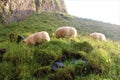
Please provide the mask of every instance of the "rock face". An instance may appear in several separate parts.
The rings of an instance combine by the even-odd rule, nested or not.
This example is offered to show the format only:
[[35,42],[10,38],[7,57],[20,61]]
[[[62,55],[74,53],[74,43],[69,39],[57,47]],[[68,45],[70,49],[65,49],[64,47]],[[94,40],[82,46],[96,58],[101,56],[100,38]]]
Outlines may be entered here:
[[64,0],[35,0],[36,7],[36,11],[39,12],[47,11],[60,12],[65,12],[66,14],[66,8],[64,2]]
[[7,23],[13,21],[18,21],[23,19],[27,17],[33,13],[49,12],[60,12],[67,13],[66,8],[64,2],[64,0],[0,0],[0,22],[3,23]]

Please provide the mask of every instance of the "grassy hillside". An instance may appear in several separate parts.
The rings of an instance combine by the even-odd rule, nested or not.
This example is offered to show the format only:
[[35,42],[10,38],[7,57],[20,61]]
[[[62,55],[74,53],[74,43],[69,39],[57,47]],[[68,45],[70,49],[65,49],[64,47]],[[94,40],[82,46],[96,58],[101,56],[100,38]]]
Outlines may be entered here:
[[[0,25],[0,80],[105,80],[119,80],[120,78],[120,44],[119,42],[115,42],[111,40],[105,41],[107,42],[92,39],[88,37],[89,32],[97,31],[101,32],[106,33],[107,37],[116,40],[120,41],[120,38],[118,38],[120,29],[118,25],[112,25],[100,22],[89,20],[78,18],[68,15],[64,14],[50,13],[43,13],[39,15],[35,14],[33,15],[27,19],[20,22],[14,23],[10,23],[10,24],[6,26]],[[19,44],[16,43],[18,34],[20,34],[26,37],[30,34],[31,34],[38,31],[42,31],[43,30],[47,31],[50,35],[51,39],[50,41],[38,46],[27,46],[23,44],[23,41]],[[62,26],[66,26],[66,25],[70,26],[74,26],[77,30],[78,31],[78,35],[76,39],[56,39],[54,35],[56,28]],[[56,61],[64,63],[64,68],[58,68],[57,71],[52,71],[51,68],[52,64]],[[9,37],[11,34],[13,35],[12,39],[11,43]]]
[[94,32],[101,32],[105,34],[108,39],[113,39],[111,40],[119,41],[120,39],[120,25],[117,25],[106,23],[101,22],[92,20],[79,18],[64,14],[50,13],[43,13],[39,15],[37,14],[36,14],[25,20],[17,23],[12,23],[5,27],[1,27],[1,24],[0,26],[0,30],[3,30],[0,33],[0,37],[3,37],[3,34],[7,32],[8,34],[14,32],[12,33],[16,33],[16,32],[20,34],[26,32],[24,33],[29,32],[30,32],[30,33],[38,31],[45,30],[51,33],[55,33],[54,32],[57,27],[64,26],[73,26],[79,31],[77,32],[84,36],[85,35],[89,35],[89,33]]

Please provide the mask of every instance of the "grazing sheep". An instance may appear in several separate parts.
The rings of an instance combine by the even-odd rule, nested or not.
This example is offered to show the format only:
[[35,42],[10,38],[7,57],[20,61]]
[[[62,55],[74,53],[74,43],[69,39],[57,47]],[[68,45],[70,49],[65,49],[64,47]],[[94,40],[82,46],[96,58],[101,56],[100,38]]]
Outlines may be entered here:
[[32,34],[25,39],[24,38],[24,43],[27,45],[32,45],[41,44],[45,42],[46,41],[50,41],[50,38],[48,33],[44,31],[40,31],[42,32],[39,32]]
[[106,41],[106,38],[104,34],[103,33],[99,33],[95,32],[93,33],[92,34],[91,32],[90,37],[93,38],[101,40]]
[[59,38],[63,38],[74,37],[74,39],[77,35],[77,30],[73,27],[66,26],[58,28],[55,32],[56,37]]

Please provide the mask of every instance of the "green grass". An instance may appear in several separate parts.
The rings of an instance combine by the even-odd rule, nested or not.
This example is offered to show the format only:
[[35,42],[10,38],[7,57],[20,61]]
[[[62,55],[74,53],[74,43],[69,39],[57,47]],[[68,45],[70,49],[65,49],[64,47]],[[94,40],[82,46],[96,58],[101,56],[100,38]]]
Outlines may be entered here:
[[[35,14],[32,16],[22,21],[14,23],[11,23],[5,26],[0,24],[0,49],[5,48],[6,49],[6,53],[2,55],[3,54],[0,54],[0,58],[3,58],[0,62],[0,80],[17,80],[15,79],[22,80],[119,80],[120,78],[120,42],[116,42],[111,40],[104,41],[100,41],[95,39],[92,39],[87,36],[88,33],[92,31],[91,27],[85,26],[88,25],[93,25],[92,22],[88,22],[88,21],[71,16],[70,15],[53,13],[44,13],[40,14]],[[30,34],[31,34],[38,31],[44,30],[48,32],[49,32],[51,39],[50,41],[38,46],[27,46],[23,44],[23,41],[19,44],[16,43],[18,33],[26,37]],[[78,35],[76,39],[56,39],[54,35],[55,29],[61,26],[65,26],[66,25],[73,26],[77,29],[78,33]],[[59,61],[63,62],[65,66],[64,68],[60,68],[55,72],[51,71],[51,66],[54,61]],[[109,31],[106,32],[107,28],[108,30],[108,25],[106,28],[105,23],[104,24],[105,29],[100,28],[96,27],[96,31],[98,30],[97,29],[102,31],[108,33],[108,35],[113,35],[114,31],[109,34]],[[13,33],[13,42],[10,42],[9,35]],[[116,38],[120,34],[115,34],[116,36],[115,37],[111,36],[111,37],[108,38],[120,40]],[[79,61],[75,62],[74,63],[73,59],[77,59]],[[93,24],[96,26],[97,22]],[[97,25],[101,25],[100,23]],[[111,26],[115,26],[117,25],[113,25]],[[117,33],[118,29],[117,29],[116,33]]]

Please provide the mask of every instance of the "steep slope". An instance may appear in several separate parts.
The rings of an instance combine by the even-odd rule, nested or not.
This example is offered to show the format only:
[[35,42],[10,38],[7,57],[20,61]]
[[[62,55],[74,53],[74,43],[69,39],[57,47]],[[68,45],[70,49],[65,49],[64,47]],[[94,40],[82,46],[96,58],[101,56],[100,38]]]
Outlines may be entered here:
[[[22,21],[18,22],[11,23],[6,26],[0,25],[0,80],[57,80],[97,80],[119,80],[120,78],[120,48],[120,44],[119,42],[115,42],[111,40],[107,40],[106,42],[97,40],[96,39],[92,39],[85,35],[89,34],[88,33],[93,31],[92,26],[94,26],[96,30],[96,32],[98,28],[102,33],[104,26],[104,31],[108,33],[108,29],[107,27],[106,29],[104,25],[109,25],[110,27],[110,24],[103,23],[74,17],[69,15],[64,14],[52,13],[48,13],[44,12],[40,14],[35,14],[28,18]],[[18,34],[22,35],[26,37],[31,34],[38,31],[43,31],[43,30],[48,32],[50,34],[51,40],[41,45],[35,46],[27,46],[22,43],[24,42],[20,42],[19,44],[16,43]],[[78,33],[78,35],[76,39],[56,39],[54,35],[55,29],[61,26],[66,26],[64,25],[73,26],[77,29]],[[57,61],[57,62],[61,62],[64,64],[64,68],[59,66],[56,72],[52,68],[53,63]],[[102,28],[95,27],[96,26],[98,26],[98,23]],[[113,26],[118,28],[119,29],[120,28],[115,25],[111,25]],[[11,37],[9,36],[12,35]]]
[[0,32],[0,36],[7,37],[5,36],[1,35],[5,33],[5,30],[7,34],[13,33],[22,34],[26,33],[28,30],[28,33],[44,30],[46,30],[51,33],[53,34],[56,28],[62,26],[71,26],[75,27],[78,31],[79,34],[83,36],[85,35],[89,35],[89,33],[94,32],[101,32],[105,34],[108,39],[113,39],[111,40],[119,41],[120,39],[120,26],[118,25],[111,24],[107,23],[99,22],[100,21],[95,21],[87,19],[79,18],[65,14],[53,13],[48,13],[44,12],[40,14],[36,14],[22,21],[16,23],[10,24],[5,28],[1,27],[0,27],[2,31]]

